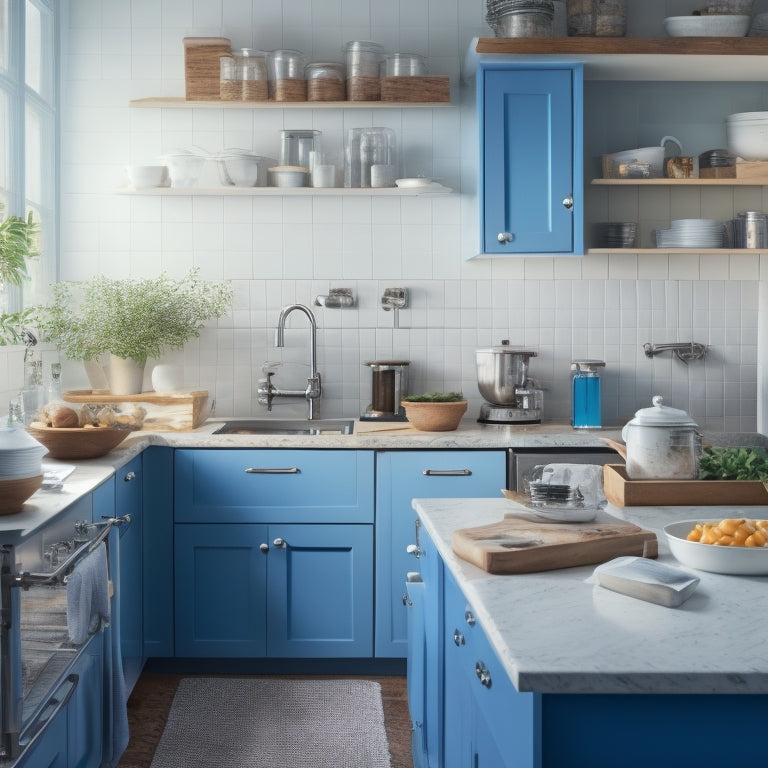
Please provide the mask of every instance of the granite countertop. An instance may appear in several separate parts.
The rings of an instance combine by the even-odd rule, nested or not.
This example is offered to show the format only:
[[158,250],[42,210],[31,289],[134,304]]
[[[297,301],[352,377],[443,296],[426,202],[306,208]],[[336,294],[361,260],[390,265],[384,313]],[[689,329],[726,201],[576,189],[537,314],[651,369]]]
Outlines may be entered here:
[[[763,609],[768,578],[725,576],[687,569],[702,579],[693,595],[678,608],[669,608],[616,593],[595,584],[592,566],[520,575],[492,575],[455,556],[450,545],[453,530],[501,521],[505,512],[518,507],[514,502],[502,499],[416,499],[413,505],[448,568],[456,578],[517,690],[547,693],[768,693],[768,652],[764,642],[768,632],[768,616]],[[660,561],[679,566],[669,551],[662,528],[671,521],[701,518],[701,507],[638,507],[621,509],[609,506],[606,511],[619,519],[629,521],[658,533]],[[707,508],[705,517],[768,517],[768,506],[742,508]]]

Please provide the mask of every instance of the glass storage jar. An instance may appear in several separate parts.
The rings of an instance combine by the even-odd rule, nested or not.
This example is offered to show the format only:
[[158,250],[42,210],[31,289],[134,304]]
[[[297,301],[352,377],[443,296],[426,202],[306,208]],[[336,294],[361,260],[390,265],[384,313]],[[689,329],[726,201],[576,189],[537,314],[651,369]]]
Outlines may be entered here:
[[305,60],[304,54],[296,50],[280,49],[266,53],[269,98],[276,101],[294,102],[299,101],[306,101],[307,97],[306,81],[304,76]]
[[268,84],[266,64],[266,56],[264,52],[242,47],[235,55],[236,66],[241,80],[241,98],[246,101],[266,101],[268,97]]
[[386,56],[384,62],[384,74],[388,77],[419,76],[423,76],[427,74],[427,68],[425,62],[424,57],[418,54],[399,53],[395,53]]
[[384,54],[384,48],[378,43],[371,41],[350,41],[344,47],[347,82],[347,99],[351,101],[363,101],[380,100],[380,69]]
[[305,77],[307,84],[307,101],[344,101],[346,97],[345,78],[345,69],[343,64],[335,62],[315,62],[305,65]]
[[220,98],[227,101],[240,100],[242,92],[242,85],[239,78],[234,56],[229,55],[220,57]]

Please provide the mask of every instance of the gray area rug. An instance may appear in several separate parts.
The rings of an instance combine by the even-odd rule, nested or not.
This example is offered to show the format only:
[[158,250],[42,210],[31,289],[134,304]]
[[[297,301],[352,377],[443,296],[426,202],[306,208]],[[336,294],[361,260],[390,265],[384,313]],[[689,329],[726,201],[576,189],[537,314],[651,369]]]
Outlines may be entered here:
[[362,680],[297,680],[221,677],[195,677],[181,679],[170,710],[167,723],[151,764],[152,768],[390,768],[391,761],[385,728],[380,684]]

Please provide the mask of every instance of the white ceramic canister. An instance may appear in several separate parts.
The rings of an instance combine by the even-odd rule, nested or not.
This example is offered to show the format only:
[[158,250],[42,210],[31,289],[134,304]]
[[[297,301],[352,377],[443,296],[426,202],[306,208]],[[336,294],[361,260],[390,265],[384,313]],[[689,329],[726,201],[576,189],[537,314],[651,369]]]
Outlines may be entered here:
[[654,479],[672,479],[677,480],[694,479],[698,478],[698,466],[702,442],[698,426],[685,411],[662,405],[663,398],[658,395],[652,398],[652,407],[638,410],[633,419],[624,426],[622,434],[627,450],[626,469],[627,475],[631,480]]

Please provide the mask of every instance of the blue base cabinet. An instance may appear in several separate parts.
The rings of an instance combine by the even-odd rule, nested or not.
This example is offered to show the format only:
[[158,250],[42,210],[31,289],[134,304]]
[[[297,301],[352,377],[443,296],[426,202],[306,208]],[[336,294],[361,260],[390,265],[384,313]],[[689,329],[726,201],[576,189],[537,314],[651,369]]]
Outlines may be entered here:
[[491,256],[537,254],[583,254],[583,161],[582,157],[583,89],[582,65],[517,65],[506,62],[483,61],[479,66],[477,76],[477,97],[480,138],[479,187],[482,253]]
[[412,498],[474,498],[499,496],[506,483],[506,451],[381,451],[376,454],[376,628],[375,657],[405,658],[407,654],[407,614],[403,599],[407,572],[419,570],[419,560],[405,550],[414,543],[416,515],[411,504]]
[[175,656],[205,658],[370,658],[373,654],[373,452],[356,451],[270,450],[183,450],[176,450],[174,528]]

